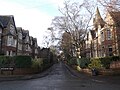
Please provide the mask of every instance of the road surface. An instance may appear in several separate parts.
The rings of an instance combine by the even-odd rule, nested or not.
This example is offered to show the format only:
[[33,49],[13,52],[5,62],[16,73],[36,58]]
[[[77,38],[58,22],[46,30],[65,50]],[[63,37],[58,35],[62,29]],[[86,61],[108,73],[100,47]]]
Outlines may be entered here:
[[52,70],[47,76],[40,78],[28,80],[14,81],[8,81],[0,82],[0,90],[120,90],[120,83],[118,82],[114,83],[116,82],[113,80],[108,80],[113,78],[107,78],[103,77],[95,76],[94,77],[89,75],[83,74],[81,72],[81,76],[79,77],[77,77],[68,70],[64,64],[60,62],[60,63],[53,65]]

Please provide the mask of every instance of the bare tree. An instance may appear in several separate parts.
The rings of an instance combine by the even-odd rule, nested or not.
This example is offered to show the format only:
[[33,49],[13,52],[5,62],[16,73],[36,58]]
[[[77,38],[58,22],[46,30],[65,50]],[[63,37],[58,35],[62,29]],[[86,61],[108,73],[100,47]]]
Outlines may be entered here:
[[110,11],[120,11],[120,0],[97,0],[103,7],[106,7],[104,8]]
[[58,16],[54,18],[52,24],[54,25],[52,26],[56,28],[55,29],[59,31],[59,35],[61,33],[62,35],[64,31],[65,32],[69,33],[72,39],[72,47],[71,45],[72,49],[74,46],[74,51],[76,52],[72,52],[76,54],[77,57],[77,49],[80,48],[80,45],[84,38],[88,29],[90,26],[90,22],[94,13],[93,13],[95,8],[93,4],[86,0],[84,0],[84,2],[80,4],[79,2],[75,2],[65,1],[64,3],[64,7],[59,9],[59,10],[62,14],[62,16]]
[[71,46],[72,44],[72,39],[70,33],[66,32],[62,35],[61,46],[61,47],[65,56],[66,56],[66,58],[72,57],[73,56],[72,53],[73,55],[72,50]]

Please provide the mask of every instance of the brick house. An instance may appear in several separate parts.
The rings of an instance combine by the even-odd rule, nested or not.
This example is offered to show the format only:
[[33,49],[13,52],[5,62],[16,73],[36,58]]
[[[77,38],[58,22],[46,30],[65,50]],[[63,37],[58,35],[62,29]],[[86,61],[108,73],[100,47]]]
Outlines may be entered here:
[[23,36],[23,32],[21,27],[17,27],[17,55],[23,55],[23,38],[22,40]]
[[120,11],[118,12],[108,12],[105,18],[106,25],[105,26],[103,30],[104,38],[103,42],[102,43],[106,51],[105,52],[106,56],[109,56],[114,55],[119,56],[120,54]]
[[0,15],[0,55],[14,56],[17,55],[29,55],[33,57],[34,58],[40,57],[41,56],[37,54],[40,54],[40,47],[38,47],[37,40],[38,39],[31,37],[33,36],[29,36],[29,31],[27,30],[25,30],[20,27],[16,27],[14,19],[14,16],[12,15]]
[[87,34],[86,38],[85,39],[85,47],[84,45],[85,51],[83,48],[83,52],[87,52],[83,54],[87,55],[85,56],[89,58],[90,56],[90,58],[93,57],[93,53],[94,49],[95,49],[93,45],[94,43],[95,35],[95,31],[94,30],[90,30]]
[[87,35],[88,38],[86,40],[86,55],[89,57],[103,57],[116,55],[116,56],[120,55],[120,29],[119,31],[120,27],[120,12],[110,12],[108,11],[104,20],[103,20],[101,16],[98,8],[97,8],[95,16],[93,20],[93,24],[94,26],[93,30],[89,31]]
[[37,42],[37,38],[33,38],[33,44],[34,42],[33,47],[34,51],[33,49],[34,57],[35,58],[39,57],[38,56],[38,47]]
[[30,42],[31,54],[32,58],[37,58],[38,56],[38,50],[37,39],[32,37],[31,35],[30,37]]
[[50,48],[42,48],[40,51],[40,58],[50,58]]
[[23,30],[23,39],[22,37],[23,41],[23,55],[30,55],[32,50],[31,51],[30,44],[30,40],[29,31],[27,30]]
[[16,27],[14,19],[14,16],[10,15],[6,16],[0,16],[0,21],[3,27],[1,37],[1,46],[2,52],[3,54],[8,56],[12,56],[16,55],[17,47],[16,49],[17,41],[17,35],[16,37],[17,34]]
[[91,37],[93,37],[92,46],[92,50],[91,50],[93,54],[93,57],[101,57],[101,50],[102,52],[101,47],[101,30],[104,28],[105,22],[102,18],[100,14],[99,9],[97,8],[95,16],[93,20],[93,25],[94,27],[92,31],[93,34],[91,35],[95,35]]
[[30,37],[30,46],[31,50],[30,54],[32,57],[33,59],[34,57],[34,49],[33,45],[34,45],[33,41],[33,37],[32,36],[28,36]]
[[2,53],[2,38],[3,26],[1,22],[0,23],[0,56]]

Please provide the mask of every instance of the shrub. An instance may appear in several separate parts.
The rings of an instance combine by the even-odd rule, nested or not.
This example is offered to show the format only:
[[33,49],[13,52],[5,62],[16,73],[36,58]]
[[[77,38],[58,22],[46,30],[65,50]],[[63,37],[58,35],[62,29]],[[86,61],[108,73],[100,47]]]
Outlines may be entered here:
[[40,69],[41,70],[43,66],[42,67],[43,63],[43,59],[41,58],[37,59],[33,59],[32,62],[32,66],[30,66],[34,69]]
[[0,56],[0,67],[14,67],[14,61],[13,57],[7,56]]
[[103,67],[105,67],[107,69],[111,68],[110,67],[110,63],[112,63],[114,61],[118,61],[119,60],[119,56],[110,56],[112,57],[108,57],[100,58],[100,60],[103,65]]
[[76,65],[77,64],[76,59],[74,56],[73,58],[67,59],[68,64],[71,65]]
[[120,60],[119,56],[112,56],[111,59],[112,57],[112,61],[116,61]]
[[88,58],[78,58],[77,61],[77,65],[81,67],[82,68],[87,68],[90,63],[90,59]]
[[110,57],[103,57],[105,58],[100,58],[101,64],[102,64],[104,68],[108,69],[110,66],[111,61],[112,63],[112,58]]
[[103,67],[103,66],[99,58],[93,58],[92,60],[91,58],[91,63],[87,66],[92,69],[94,68],[99,69]]
[[30,68],[32,64],[32,60],[30,56],[16,56],[14,57],[15,61],[15,66],[18,68]]
[[43,67],[44,69],[48,68],[51,64],[49,59],[47,58],[43,58]]

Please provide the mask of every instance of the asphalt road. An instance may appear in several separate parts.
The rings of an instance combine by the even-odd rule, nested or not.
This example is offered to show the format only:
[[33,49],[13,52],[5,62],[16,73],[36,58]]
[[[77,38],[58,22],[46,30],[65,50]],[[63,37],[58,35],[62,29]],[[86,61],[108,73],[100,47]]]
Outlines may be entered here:
[[[66,67],[63,63],[60,63],[53,65],[52,70],[47,76],[40,78],[28,80],[12,81],[8,81],[0,82],[0,90],[120,90],[120,86],[119,82],[115,83],[116,78],[115,80],[114,78],[112,81],[112,77],[104,78],[106,77],[98,77],[100,76],[95,77],[91,76],[81,73],[80,76],[81,77],[77,77],[73,74]],[[120,80],[116,79],[119,81],[120,81]]]

